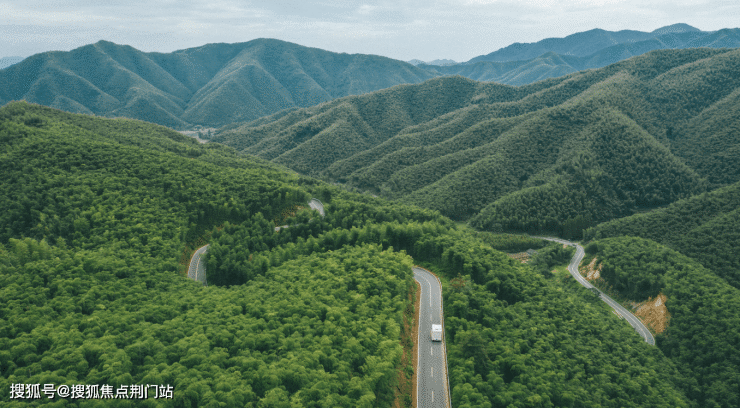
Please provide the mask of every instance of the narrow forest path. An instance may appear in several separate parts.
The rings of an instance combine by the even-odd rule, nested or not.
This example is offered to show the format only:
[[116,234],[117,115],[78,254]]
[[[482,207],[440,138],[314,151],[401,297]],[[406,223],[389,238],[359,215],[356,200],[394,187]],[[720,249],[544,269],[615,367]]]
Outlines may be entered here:
[[588,289],[593,290],[598,292],[600,299],[613,308],[615,312],[626,320],[648,344],[655,345],[655,339],[646,326],[642,322],[642,321],[610,297],[588,282],[579,272],[578,267],[585,254],[583,247],[579,244],[558,238],[546,237],[535,237],[575,247],[576,251],[567,269],[573,277],[577,281],[583,286]]

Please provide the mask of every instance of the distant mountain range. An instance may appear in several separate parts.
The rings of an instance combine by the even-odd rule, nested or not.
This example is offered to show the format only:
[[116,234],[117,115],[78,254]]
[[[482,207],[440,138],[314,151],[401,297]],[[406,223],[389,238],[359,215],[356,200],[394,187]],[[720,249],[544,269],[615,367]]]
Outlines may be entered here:
[[67,52],[50,52],[34,55],[0,71],[0,105],[21,99],[71,112],[140,119],[178,129],[190,128],[195,125],[218,127],[237,122],[248,122],[286,109],[307,107],[349,95],[358,95],[402,84],[416,84],[435,77],[457,75],[480,81],[489,81],[512,85],[522,85],[587,69],[598,68],[656,49],[706,47],[740,47],[740,29],[726,29],[714,32],[704,32],[683,23],[650,32],[593,30],[557,39],[548,39],[532,44],[516,44],[457,65],[451,60],[436,60],[426,63],[416,60],[410,63],[373,55],[335,53],[276,40],[260,39],[238,44],[211,44],[170,53],[146,53],[127,46],[103,41]]
[[21,57],[3,57],[1,58],[0,59],[0,69],[3,69],[20,62],[25,58]]
[[146,53],[128,46],[102,41],[67,52],[48,52],[32,56],[0,72],[0,105],[21,99],[71,112],[113,117],[119,116],[139,119],[175,128],[186,128],[192,125],[220,126],[239,121],[248,121],[292,107],[306,107],[347,95],[361,94],[405,83],[418,83],[438,75],[404,62],[380,56],[357,54],[341,54],[270,39],[260,39],[238,44],[214,44],[168,53]]
[[[711,33],[702,31],[686,24],[677,24],[660,28],[652,32],[645,32],[630,30],[624,30],[615,32],[597,29],[576,33],[563,38],[549,38],[533,43],[515,43],[491,53],[473,58],[464,64],[468,65],[483,61],[498,62],[520,61],[530,60],[551,52],[562,55],[577,56],[583,57],[588,56],[610,47],[621,44],[630,44],[659,38],[665,35],[677,35],[694,38],[701,37]],[[669,46],[664,48],[678,48]]]
[[685,24],[677,24],[658,29],[652,32],[626,31],[613,32],[597,29],[571,35],[564,38],[551,38],[529,44],[516,43],[487,55],[476,57],[467,62],[449,66],[434,66],[419,64],[418,66],[443,75],[460,75],[479,81],[491,81],[518,86],[587,69],[599,68],[658,49],[680,49],[706,47],[711,48],[740,48],[740,29],[726,29],[710,32],[702,31]]
[[456,61],[448,59],[436,59],[432,61],[426,62],[417,59],[414,59],[407,62],[409,63],[416,66],[421,64],[441,66],[447,66],[459,64]]
[[213,140],[284,165],[299,172],[433,209],[458,220],[470,219],[474,226],[489,230],[552,231],[563,233],[572,226],[576,232],[591,224],[670,203],[707,189],[740,181],[737,132],[740,107],[740,50],[659,50],[603,68],[581,72],[520,87],[473,81],[459,76],[438,78],[415,85],[405,85],[360,96],[345,97],[319,106],[282,113],[247,124],[222,129]]

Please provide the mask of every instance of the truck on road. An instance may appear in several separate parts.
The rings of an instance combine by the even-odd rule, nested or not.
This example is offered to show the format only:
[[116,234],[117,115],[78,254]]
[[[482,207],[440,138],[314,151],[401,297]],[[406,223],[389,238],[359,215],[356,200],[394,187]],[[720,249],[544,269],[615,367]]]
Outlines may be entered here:
[[443,333],[442,325],[433,324],[432,326],[431,333],[431,340],[434,341],[442,341]]

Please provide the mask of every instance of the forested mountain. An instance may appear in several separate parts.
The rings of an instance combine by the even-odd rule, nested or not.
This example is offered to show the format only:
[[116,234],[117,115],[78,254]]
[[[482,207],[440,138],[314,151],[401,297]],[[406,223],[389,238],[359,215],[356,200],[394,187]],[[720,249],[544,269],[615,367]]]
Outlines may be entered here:
[[[668,49],[679,49],[705,47],[712,48],[740,48],[740,29],[725,29],[714,32],[702,32],[691,27],[683,28],[678,25],[666,27],[664,32],[643,33],[635,31],[610,32],[598,29],[572,35],[562,39],[548,39],[532,44],[515,44],[488,55],[474,58],[468,62],[455,65],[436,67],[425,65],[417,66],[445,75],[460,75],[479,81],[490,81],[517,86],[524,85],[549,78],[558,77],[582,70],[599,68],[655,50]],[[671,27],[677,31],[671,32]]]
[[21,57],[3,57],[1,58],[0,59],[0,69],[3,69],[22,61],[25,58]]
[[167,53],[145,53],[128,46],[102,41],[67,52],[49,52],[35,55],[0,72],[0,106],[12,100],[25,100],[71,112],[140,119],[174,128],[183,128],[192,125],[220,126],[238,121],[248,121],[292,107],[307,107],[342,96],[365,93],[403,83],[418,83],[435,75],[404,62],[374,55],[340,54],[271,39],[257,39],[246,43],[230,44],[213,44]]
[[[413,300],[411,264],[423,264],[439,274],[443,282],[450,380],[453,406],[514,406],[526,403],[547,406],[691,407],[687,379],[663,353],[643,342],[596,299],[587,298],[576,282],[563,288],[545,276],[491,248],[473,232],[458,227],[439,213],[353,194],[215,144],[203,145],[166,128],[126,119],[104,119],[66,113],[25,103],[13,103],[0,109],[0,207],[0,392],[4,407],[28,406],[28,402],[10,396],[11,384],[108,384],[117,391],[131,384],[172,384],[174,400],[119,401],[121,406],[239,406],[390,407],[400,373],[412,373],[403,322]],[[195,246],[206,242],[214,246],[207,262],[213,280],[207,288],[184,277],[182,264]],[[107,400],[49,398],[37,402],[89,407],[108,406]],[[327,211],[325,219],[300,208],[310,196],[321,197]],[[291,228],[275,232],[275,221],[293,223]]]
[[459,64],[456,61],[448,59],[437,59],[430,61],[425,62],[417,59],[413,59],[413,60],[406,61],[413,65],[418,65],[423,64],[435,66],[443,66]]
[[[664,333],[656,335],[656,343],[659,349],[674,362],[687,379],[687,394],[702,407],[737,407],[740,403],[740,390],[737,386],[740,380],[740,290],[729,285],[722,279],[694,260],[650,240],[631,237],[620,237],[595,241],[586,247],[586,252],[595,255],[602,266],[601,277],[616,287],[620,288],[629,299],[643,301],[649,296],[655,299],[658,293],[664,294],[668,317],[668,327]],[[657,225],[645,225],[647,230]],[[722,252],[719,256],[729,255],[729,252]],[[733,230],[738,231],[736,222]]]
[[[639,210],[664,205],[706,190],[714,168],[732,169],[735,164],[724,160],[733,150],[738,106],[740,51],[698,49],[657,51],[606,67],[520,87],[476,82],[460,77],[438,78],[416,85],[405,85],[365,95],[343,98],[315,107],[282,113],[239,126],[225,127],[212,139],[304,173],[436,210],[455,219],[470,219],[478,228],[535,231],[547,230],[579,236],[582,228]],[[703,165],[692,166],[691,148],[681,148],[679,142],[695,129],[716,129],[715,137],[725,148],[713,156],[701,156]],[[716,184],[738,180],[739,175],[726,172]]]
[[213,44],[167,53],[145,53],[128,46],[102,41],[67,52],[48,52],[32,56],[0,71],[0,105],[21,99],[70,112],[139,119],[182,130],[197,125],[213,127],[252,120],[290,108],[311,106],[345,96],[362,94],[402,84],[415,84],[434,77],[458,75],[479,81],[491,81],[512,85],[522,85],[591,68],[599,68],[655,49],[701,47],[740,47],[740,29],[726,29],[715,32],[702,32],[687,26],[676,25],[651,33],[632,31],[611,32],[598,30],[575,34],[564,39],[547,39],[535,44],[516,44],[461,64],[448,60],[435,60],[426,65],[415,59],[410,63],[372,55],[335,53],[272,39],[261,39],[235,44]]
[[657,209],[650,212],[610,221],[589,229],[584,233],[587,240],[626,235],[646,238],[659,242],[699,261],[735,287],[740,289],[740,213],[740,182],[729,186],[676,202],[665,208]]
[[[572,34],[563,38],[549,38],[533,43],[515,43],[488,54],[475,57],[465,63],[469,65],[485,61],[498,62],[521,61],[533,59],[550,52],[562,55],[582,57],[591,55],[615,45],[626,44],[632,44],[650,40],[672,44],[678,41],[685,43],[715,33],[713,32],[705,32],[686,24],[674,24],[649,32],[644,32],[632,30],[623,30],[615,32],[601,29],[596,29]],[[707,39],[703,43],[710,43]]]

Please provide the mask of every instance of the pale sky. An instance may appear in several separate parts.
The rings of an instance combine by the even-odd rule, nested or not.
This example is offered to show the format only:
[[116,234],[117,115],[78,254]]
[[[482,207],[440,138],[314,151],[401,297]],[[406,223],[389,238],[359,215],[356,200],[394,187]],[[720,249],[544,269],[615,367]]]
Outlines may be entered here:
[[129,45],[143,51],[167,52],[219,42],[230,43],[244,42],[258,38],[274,38],[336,52],[375,54],[403,60],[418,59],[427,61],[446,58],[461,62],[517,42],[533,42],[552,37],[561,37],[591,29],[651,31],[660,27],[677,23],[685,23],[706,31],[740,27],[740,3],[736,0],[658,0],[577,0],[567,1],[545,0],[413,0],[378,1],[336,0],[272,1],[200,0],[95,1],[84,0],[0,0],[0,56],[26,56],[55,49],[66,51],[101,40]]

